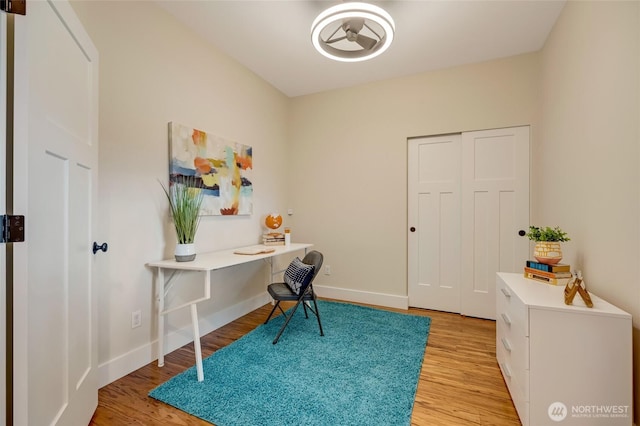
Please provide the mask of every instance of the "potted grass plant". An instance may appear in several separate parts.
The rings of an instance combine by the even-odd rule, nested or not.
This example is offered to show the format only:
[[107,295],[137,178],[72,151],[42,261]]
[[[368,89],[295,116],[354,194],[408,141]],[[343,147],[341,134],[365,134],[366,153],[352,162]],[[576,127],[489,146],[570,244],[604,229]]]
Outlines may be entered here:
[[177,244],[175,250],[175,255],[176,261],[181,262],[191,261],[195,259],[196,255],[194,242],[196,233],[200,222],[200,209],[202,205],[204,194],[201,187],[200,182],[195,176],[182,177],[179,182],[172,182],[168,188],[161,184],[168,200],[176,232],[177,240]]
[[561,242],[571,241],[567,234],[559,227],[542,227],[530,226],[529,231],[526,235],[528,238],[536,243],[534,250],[534,256],[539,262],[547,264],[557,264],[562,258]]

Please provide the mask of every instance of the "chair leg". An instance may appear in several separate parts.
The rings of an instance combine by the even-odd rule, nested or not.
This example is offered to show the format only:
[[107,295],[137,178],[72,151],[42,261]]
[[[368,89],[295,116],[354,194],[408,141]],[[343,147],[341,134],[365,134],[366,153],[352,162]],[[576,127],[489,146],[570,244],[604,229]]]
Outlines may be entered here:
[[303,300],[302,304],[304,309],[305,317],[306,318],[308,319],[309,317],[308,318],[307,306],[305,302]]
[[320,313],[317,305],[315,296],[314,294],[313,301],[315,309],[315,313],[317,318],[320,330],[320,335],[323,336],[324,336],[324,334],[322,326],[320,317]]
[[278,306],[279,308],[280,301],[277,301],[277,302],[274,306],[269,315],[265,321],[264,324],[267,324],[270,319]]
[[289,315],[285,314],[286,320],[285,322],[280,329],[277,335],[273,341],[272,343],[275,345],[284,331],[289,322],[293,317],[297,309],[302,301],[300,298]]

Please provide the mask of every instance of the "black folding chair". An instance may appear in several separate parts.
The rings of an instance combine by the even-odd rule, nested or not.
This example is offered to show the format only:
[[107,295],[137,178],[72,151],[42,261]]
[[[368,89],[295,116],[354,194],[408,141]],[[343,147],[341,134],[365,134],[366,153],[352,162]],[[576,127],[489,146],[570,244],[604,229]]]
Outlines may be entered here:
[[[320,270],[323,262],[323,254],[314,250],[306,254],[301,261],[297,258],[293,260],[287,269],[284,274],[284,282],[279,282],[273,283],[268,286],[268,292],[276,303],[265,322],[266,325],[278,307],[286,319],[272,343],[277,344],[277,342],[301,303],[305,313],[305,317],[308,318],[308,309],[316,316],[320,331],[320,335],[324,336],[319,310],[316,302],[317,298],[313,288],[312,282]],[[289,315],[284,311],[280,305],[281,301],[295,301],[296,303]],[[312,308],[308,302],[314,303]]]

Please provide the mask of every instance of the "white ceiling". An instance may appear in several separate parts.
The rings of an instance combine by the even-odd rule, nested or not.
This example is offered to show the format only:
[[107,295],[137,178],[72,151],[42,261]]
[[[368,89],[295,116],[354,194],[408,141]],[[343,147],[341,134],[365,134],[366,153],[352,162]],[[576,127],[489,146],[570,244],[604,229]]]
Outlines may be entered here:
[[396,24],[396,36],[389,50],[373,60],[355,63],[334,62],[320,55],[311,44],[310,33],[311,23],[320,12],[340,1],[276,0],[249,1],[245,0],[156,0],[163,8],[285,94],[291,97],[455,66],[536,51],[542,47],[565,3],[559,0],[460,1],[400,0],[369,2],[381,6],[391,14]]

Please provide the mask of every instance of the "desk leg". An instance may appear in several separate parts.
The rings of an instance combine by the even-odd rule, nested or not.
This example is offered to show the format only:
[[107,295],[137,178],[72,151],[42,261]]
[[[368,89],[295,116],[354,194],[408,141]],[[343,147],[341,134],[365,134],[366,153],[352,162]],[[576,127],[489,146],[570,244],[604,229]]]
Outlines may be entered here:
[[201,349],[199,328],[197,310],[196,304],[190,304],[193,327],[194,337],[194,347],[196,360],[197,378],[199,382],[204,380]]
[[[196,361],[197,378],[199,382],[204,380],[200,337],[198,317],[196,303],[190,305],[194,337],[194,349]],[[211,271],[204,271],[204,299],[210,299],[211,281]]]
[[163,313],[164,309],[164,272],[162,268],[158,268],[156,280],[156,286],[158,306],[158,316],[157,320],[158,334],[158,366],[163,368],[164,364],[164,317]]

